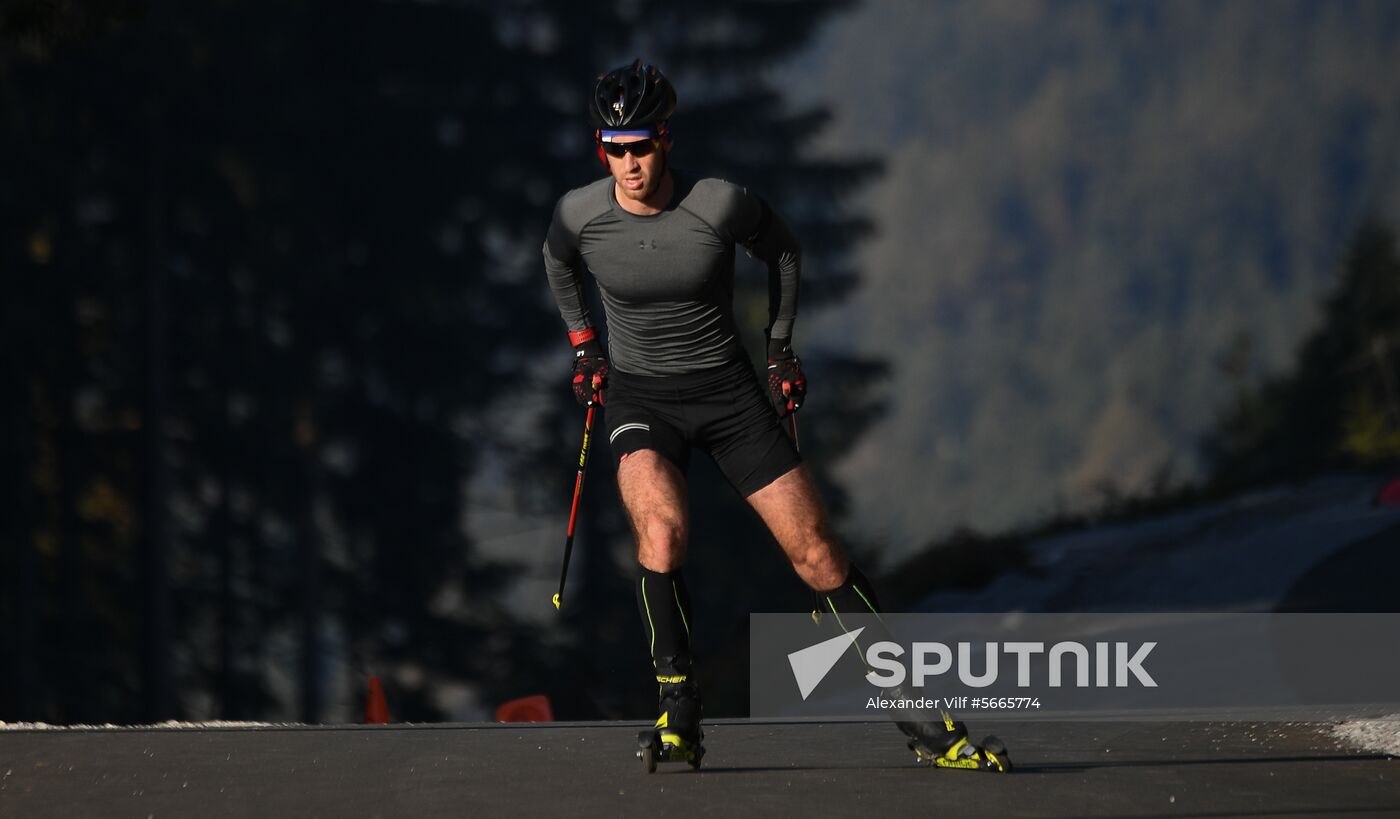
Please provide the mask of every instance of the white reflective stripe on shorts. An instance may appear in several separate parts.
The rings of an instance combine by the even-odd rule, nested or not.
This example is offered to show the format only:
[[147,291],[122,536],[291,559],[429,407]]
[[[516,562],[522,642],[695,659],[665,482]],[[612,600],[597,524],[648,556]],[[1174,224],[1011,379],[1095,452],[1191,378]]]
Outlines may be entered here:
[[622,432],[634,429],[639,429],[650,432],[648,424],[634,422],[620,425],[610,434],[609,441],[610,443],[614,442],[616,437]]

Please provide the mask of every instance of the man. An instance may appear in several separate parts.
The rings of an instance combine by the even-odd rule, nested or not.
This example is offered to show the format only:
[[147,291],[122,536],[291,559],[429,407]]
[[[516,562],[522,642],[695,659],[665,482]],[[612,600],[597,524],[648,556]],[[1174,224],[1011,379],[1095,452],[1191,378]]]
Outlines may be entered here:
[[[597,153],[610,175],[560,198],[542,251],[549,282],[574,348],[573,389],[580,404],[595,400],[604,407],[605,429],[616,463],[620,494],[637,543],[637,600],[660,689],[658,731],[668,754],[698,762],[701,699],[693,679],[688,592],[680,571],[689,545],[685,472],[692,447],[705,451],[766,524],[798,574],[832,612],[878,612],[874,591],[835,541],[811,477],[780,419],[801,407],[807,381],[790,342],[798,303],[800,247],[783,220],[759,197],[727,181],[694,177],[670,166],[672,136],[667,123],[676,106],[676,92],[660,70],[639,60],[598,77],[588,101]],[[759,381],[740,342],[733,311],[735,245],[768,264],[770,299],[766,386]],[[1005,767],[968,742],[960,724],[912,720],[899,723],[933,757],[949,754],[992,768]],[[595,332],[584,295],[583,262],[598,284],[610,334],[606,352]]]

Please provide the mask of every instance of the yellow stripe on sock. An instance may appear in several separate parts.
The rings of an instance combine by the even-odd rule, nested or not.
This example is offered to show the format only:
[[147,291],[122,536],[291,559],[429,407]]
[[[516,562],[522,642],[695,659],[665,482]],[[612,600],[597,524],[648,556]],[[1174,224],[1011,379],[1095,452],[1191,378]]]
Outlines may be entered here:
[[641,589],[650,635],[649,653],[654,659],[655,653],[654,647],[655,643],[655,631],[654,624],[650,610],[646,592],[645,575],[641,579]]
[[672,583],[673,589],[673,594],[685,628],[688,639],[690,636],[690,631],[686,615],[685,610],[679,598],[678,586],[673,579]]
[[[833,614],[836,618],[839,626],[843,632],[849,634],[850,630],[846,628],[830,597],[826,595],[825,599]],[[856,650],[859,658],[863,665],[869,670],[869,666],[866,662],[864,649],[859,644],[859,637],[852,639],[852,645]]]

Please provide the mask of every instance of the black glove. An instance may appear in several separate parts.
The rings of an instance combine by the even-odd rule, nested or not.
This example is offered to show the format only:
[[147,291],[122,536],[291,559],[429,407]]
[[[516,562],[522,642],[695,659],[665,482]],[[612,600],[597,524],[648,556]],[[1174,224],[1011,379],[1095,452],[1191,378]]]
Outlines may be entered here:
[[594,337],[575,345],[575,355],[573,367],[572,387],[577,401],[581,405],[587,405],[596,398],[602,404],[601,390],[605,387],[608,373],[608,361],[601,345]]
[[806,377],[801,368],[801,363],[791,348],[790,339],[769,338],[768,342],[767,359],[768,386],[771,399],[780,418],[800,408],[807,391]]

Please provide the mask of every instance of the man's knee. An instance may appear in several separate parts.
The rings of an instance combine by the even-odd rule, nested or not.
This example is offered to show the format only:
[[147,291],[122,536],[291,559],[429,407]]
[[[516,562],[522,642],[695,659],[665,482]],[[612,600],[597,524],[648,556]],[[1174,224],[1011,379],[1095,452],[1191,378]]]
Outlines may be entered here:
[[849,564],[841,550],[832,540],[814,540],[810,547],[794,551],[792,555],[792,562],[799,575],[808,585],[817,590],[828,589],[840,584],[846,575]]
[[656,552],[675,552],[684,548],[686,535],[684,526],[678,515],[674,516],[664,515],[650,515],[638,523],[637,530],[638,539],[645,549]]
[[638,562],[647,569],[658,572],[670,572],[680,568],[685,558],[688,534],[685,521],[680,508],[667,509],[651,509],[633,518],[633,526],[637,544]]
[[816,566],[830,562],[834,558],[839,558],[841,550],[823,515],[798,518],[791,536],[792,542],[790,549],[794,553],[795,561],[803,564]]
[[639,565],[651,571],[662,573],[678,571],[684,565],[685,557],[685,551],[683,547],[662,548],[654,547],[646,543],[639,543],[637,557]]

